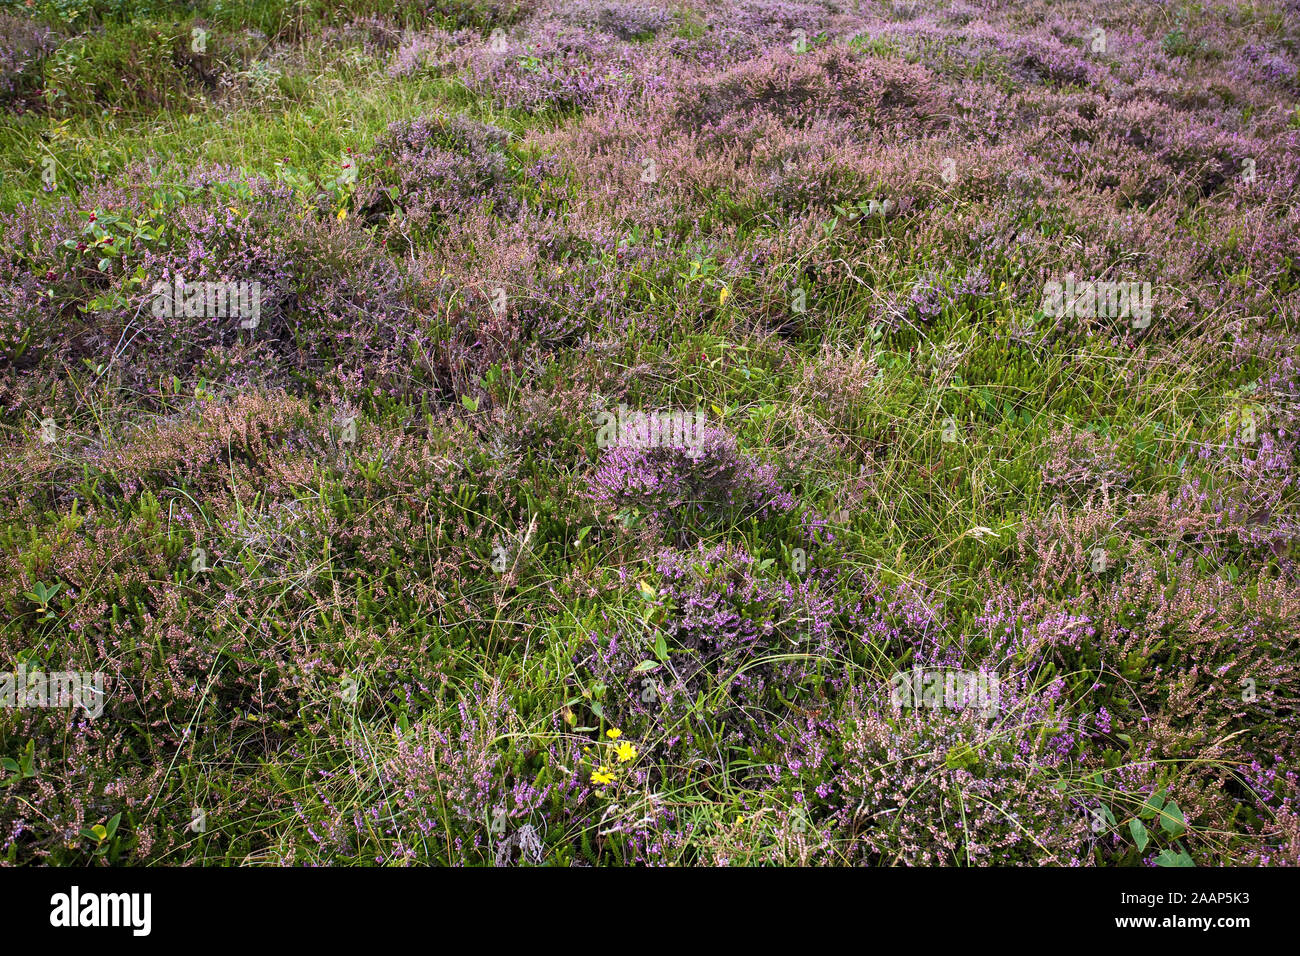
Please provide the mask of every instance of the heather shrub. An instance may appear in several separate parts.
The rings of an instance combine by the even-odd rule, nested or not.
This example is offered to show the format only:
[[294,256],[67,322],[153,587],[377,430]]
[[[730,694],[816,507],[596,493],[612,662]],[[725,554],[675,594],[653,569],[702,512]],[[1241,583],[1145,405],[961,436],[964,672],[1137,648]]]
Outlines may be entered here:
[[[502,245],[487,248],[480,246],[483,254],[473,262],[475,273],[465,279],[484,291],[470,296],[469,301],[498,341],[526,349],[537,348],[548,351],[575,344],[597,332],[616,330],[627,321],[619,306],[626,303],[627,281],[606,267],[611,256],[592,254],[583,257],[576,252],[586,244],[571,235],[558,216],[528,216],[507,232],[495,232]],[[508,291],[504,316],[494,313],[491,298],[497,288]]]
[[838,3],[802,2],[798,0],[742,0],[716,10],[715,22],[729,24],[741,32],[755,36],[764,43],[778,42],[789,43],[794,30],[804,29],[810,38],[834,29],[838,15],[846,9]]
[[445,31],[432,30],[415,33],[408,31],[402,34],[399,46],[393,54],[387,69],[388,74],[393,77],[403,77],[418,73],[429,67],[436,67],[458,43],[470,42],[471,37],[466,34],[452,34]]
[[1051,435],[1051,458],[1043,465],[1043,485],[1055,491],[1084,497],[1098,490],[1104,495],[1120,492],[1128,482],[1129,477],[1118,460],[1115,447],[1088,431],[1081,431],[1067,426]]
[[899,133],[931,128],[940,122],[937,101],[927,71],[920,67],[857,57],[841,49],[833,48],[802,55],[782,50],[761,61],[742,64],[702,82],[695,83],[678,93],[671,121],[681,129],[697,130],[717,142],[744,131],[761,114],[770,114],[791,125],[817,118],[850,121],[876,135],[890,131]]
[[[97,670],[105,678],[104,714],[47,706],[0,706],[0,862],[5,864],[902,865],[1283,865],[1296,863],[1300,597],[1295,586],[1300,188],[1294,5],[1194,7],[749,0],[721,3],[237,0],[177,11],[151,0],[0,0],[0,98],[14,115],[0,138],[0,669]],[[996,675],[995,709],[893,705],[893,676],[922,669]],[[1149,323],[1093,307],[1059,310],[1048,291],[1067,278],[1151,285]],[[256,322],[204,298],[158,307],[178,283],[258,283]],[[619,411],[688,414],[620,430]],[[206,53],[189,43],[192,26],[211,27]]]
[[1009,37],[1001,46],[1001,53],[1005,56],[1014,75],[1031,83],[1058,86],[1076,86],[1097,79],[1098,68],[1087,60],[1082,41],[1076,46],[1068,46],[1055,37]]
[[[319,808],[298,810],[308,821],[313,845],[302,849],[331,861],[342,858],[358,860],[364,852],[374,854],[363,862],[412,865],[426,859],[431,843],[439,857],[452,864],[542,864],[546,853],[537,830],[546,831],[544,819],[539,812],[547,801],[550,786],[538,786],[525,769],[527,762],[508,741],[519,730],[518,716],[500,688],[476,688],[457,706],[455,722],[443,726],[424,720],[399,732],[390,751],[371,779],[364,746],[356,741],[350,774],[337,773],[316,791]],[[366,790],[350,794],[339,782]],[[349,816],[343,803],[348,799],[355,805]],[[367,807],[358,798],[379,800]]]
[[[411,349],[432,348],[407,301],[402,273],[353,224],[304,212],[292,189],[263,180],[243,181],[230,169],[196,172],[182,191],[152,190],[140,179],[128,192],[102,192],[87,210],[60,206],[48,216],[30,209],[17,213],[23,227],[10,246],[8,281],[20,289],[19,302],[32,304],[18,321],[46,331],[48,339],[31,347],[28,360],[38,357],[52,368],[62,361],[107,361],[125,329],[139,314],[152,317],[119,354],[127,380],[156,387],[162,368],[211,378],[244,377],[267,384],[286,384],[299,372],[347,380],[364,367],[375,390],[392,394],[413,387]],[[260,283],[262,294],[257,327],[249,331],[237,315],[192,315],[178,307],[157,315],[156,284],[173,285],[179,275],[187,283],[235,280]],[[41,297],[24,291],[52,271],[61,276],[59,297]],[[140,223],[154,224],[157,229],[141,233]]]
[[[68,495],[87,501],[62,548],[43,550],[7,535],[0,573],[10,595],[31,591],[39,581],[60,581],[58,614],[97,660],[71,655],[44,663],[107,670],[104,722],[92,725],[77,746],[94,753],[93,782],[119,746],[146,747],[160,758],[156,771],[122,782],[113,793],[128,799],[130,827],[167,829],[169,839],[139,852],[163,854],[177,847],[168,820],[189,812],[190,797],[173,784],[161,800],[144,799],[165,773],[162,765],[191,739],[192,728],[181,710],[228,728],[220,746],[226,754],[266,756],[293,745],[298,726],[317,740],[333,719],[349,679],[361,689],[354,702],[364,720],[393,706],[391,678],[401,681],[396,698],[423,703],[445,675],[444,638],[406,631],[396,623],[434,592],[407,578],[400,599],[375,578],[357,586],[378,556],[424,565],[423,537],[412,533],[412,496],[388,496],[375,487],[378,465],[410,494],[430,502],[469,473],[429,455],[429,443],[371,423],[352,446],[341,437],[340,423],[295,397],[245,389],[228,396],[203,398],[196,406],[101,442],[70,442],[70,461],[34,451],[23,459],[24,480],[52,490],[48,498],[11,494],[3,502],[7,518],[44,526],[47,509]],[[0,641],[6,659],[28,660],[50,625],[20,596]],[[254,774],[244,774],[230,804],[204,803],[213,812],[286,811],[286,801]],[[70,718],[65,710],[5,710],[0,742],[36,735]],[[270,648],[274,607],[323,616],[318,628]],[[448,570],[478,560],[462,541],[446,569],[429,568],[429,587],[449,586]],[[22,814],[5,852],[31,853],[28,817]],[[160,498],[174,502],[182,488],[187,506],[163,513],[171,531],[159,533]],[[365,517],[351,515],[346,502],[376,493],[379,500]],[[60,748],[47,750],[49,774],[21,792],[50,788]],[[377,599],[391,608],[389,623],[366,622]],[[327,573],[308,555],[328,550],[340,574]],[[240,503],[232,488],[259,488],[257,504]],[[464,462],[494,485],[498,468]],[[304,498],[300,490],[320,480],[324,499]],[[139,539],[137,547],[114,546],[116,530]],[[123,719],[135,708],[149,712],[143,722]],[[97,792],[102,783],[82,782],[76,792]],[[404,657],[427,663],[414,671],[400,662]],[[59,859],[83,859],[79,844]],[[144,641],[160,656],[133,652]],[[195,571],[197,547],[208,566]],[[363,659],[355,654],[359,641],[370,646]]]
[[[631,324],[626,309],[637,289],[626,274],[610,266],[621,258],[606,229],[594,236],[583,235],[580,215],[541,208],[548,195],[555,195],[557,178],[545,162],[524,168],[517,189],[533,199],[511,219],[479,214],[453,218],[435,239],[434,252],[415,266],[415,282],[435,302],[454,334],[447,342],[458,390],[463,390],[475,373],[499,363],[521,363],[530,353],[549,352],[603,334],[624,333]],[[456,376],[457,366],[466,374]]]
[[622,3],[590,2],[570,7],[565,11],[566,16],[575,22],[594,27],[623,41],[632,41],[649,39],[662,32],[673,23],[674,13],[666,7],[636,2]]
[[665,85],[665,80],[645,72],[643,52],[606,34],[594,34],[556,19],[538,18],[482,41],[471,37],[442,48],[447,51],[436,56],[421,54],[422,67],[441,74],[455,73],[471,92],[486,97],[498,108],[522,111],[530,115],[564,114],[602,103],[618,103]]
[[620,629],[590,633],[588,646],[574,658],[576,671],[585,682],[597,681],[605,688],[599,701],[604,718],[638,744],[667,784],[700,763],[713,764],[720,753],[737,747],[757,755],[788,707],[816,703],[843,675],[823,662],[843,652],[831,630],[835,602],[810,580],[796,587],[764,571],[766,566],[742,549],[721,545],[711,548],[701,546],[693,551],[662,551],[656,561],[657,612],[643,632]]
[[396,25],[380,17],[368,16],[340,26],[330,26],[323,29],[320,37],[322,44],[328,47],[349,48],[358,48],[367,55],[377,57],[390,53],[399,47],[403,38],[403,31]]
[[58,46],[59,36],[54,30],[34,20],[0,11],[0,106],[11,108],[27,100],[39,86],[44,62]]
[[843,851],[850,860],[873,865],[1002,865],[1031,863],[1076,864],[1084,860],[1090,835],[1085,807],[1066,793],[1070,734],[1056,704],[1063,690],[1059,681],[1043,687],[1009,687],[1009,679],[1000,682],[1002,700],[999,715],[986,721],[976,709],[950,711],[920,708],[891,713],[865,693],[854,695],[841,726],[832,794],[826,800],[837,808],[830,819],[845,842]]
[[589,480],[590,498],[599,507],[614,509],[639,509],[653,521],[674,524],[699,518],[708,522],[726,514],[763,517],[793,511],[794,499],[780,487],[773,467],[739,451],[733,436],[720,428],[705,428],[697,449],[683,445],[639,445],[620,441],[609,448]]
[[1266,843],[1260,847],[1249,851],[1248,865],[1261,866],[1300,866],[1300,824],[1294,811],[1288,807],[1279,811],[1275,820],[1265,827]]
[[509,26],[525,18],[537,5],[536,0],[451,0],[451,2],[425,2],[424,6],[433,23],[447,30],[472,29],[485,32],[492,29]]
[[434,228],[449,218],[496,212],[508,216],[518,204],[509,184],[518,176],[518,162],[508,149],[508,134],[502,129],[461,117],[428,116],[393,125],[377,144],[373,163],[378,166],[380,181],[358,195],[355,204],[366,219],[379,219],[389,210],[400,210],[405,225],[418,231]]
[[1272,45],[1254,44],[1247,44],[1236,59],[1229,66],[1229,71],[1233,76],[1252,83],[1264,83],[1275,84],[1287,91],[1295,92],[1297,69],[1294,56]]

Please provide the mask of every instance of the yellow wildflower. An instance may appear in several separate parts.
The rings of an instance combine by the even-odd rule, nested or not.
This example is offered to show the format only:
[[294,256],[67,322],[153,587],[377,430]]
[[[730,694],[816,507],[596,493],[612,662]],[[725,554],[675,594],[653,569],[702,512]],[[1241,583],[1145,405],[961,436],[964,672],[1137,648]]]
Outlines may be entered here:
[[719,296],[719,304],[720,306],[724,305],[729,294],[729,290],[725,285],[721,289]]
[[607,736],[612,740],[618,739],[621,735],[621,730],[611,728],[606,731]]
[[619,744],[615,748],[615,752],[619,763],[625,763],[635,758],[637,754],[636,748],[629,743],[624,742]]
[[604,772],[605,767],[598,771],[593,771],[591,778],[591,783],[599,785],[606,785],[612,783],[614,779],[614,775],[608,772]]

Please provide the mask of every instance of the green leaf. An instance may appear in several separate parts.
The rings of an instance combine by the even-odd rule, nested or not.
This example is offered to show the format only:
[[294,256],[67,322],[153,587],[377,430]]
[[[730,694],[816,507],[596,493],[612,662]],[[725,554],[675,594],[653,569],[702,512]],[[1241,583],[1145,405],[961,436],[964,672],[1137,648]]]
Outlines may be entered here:
[[634,667],[633,673],[642,673],[660,666],[658,661],[644,660]]
[[90,832],[96,837],[99,842],[103,842],[108,837],[108,833],[105,827],[99,823],[90,828]]
[[1149,797],[1140,811],[1139,816],[1144,819],[1154,819],[1159,812],[1165,801],[1164,795],[1164,791],[1160,790],[1155,792]]
[[668,651],[665,638],[662,632],[657,634],[655,644],[655,653],[659,660],[666,663],[668,659]]
[[1164,867],[1194,867],[1195,865],[1190,856],[1184,851],[1176,851],[1165,849],[1157,856],[1156,861],[1157,866]]
[[478,399],[468,395],[461,395],[461,404],[470,412],[476,412],[479,407],[479,401]]
[[1134,818],[1129,821],[1129,828],[1132,835],[1137,846],[1139,853],[1144,852],[1149,840],[1148,834],[1145,826],[1139,819]]
[[1161,812],[1161,827],[1172,836],[1177,837],[1186,831],[1186,823],[1183,815],[1177,804],[1171,801],[1164,808]]

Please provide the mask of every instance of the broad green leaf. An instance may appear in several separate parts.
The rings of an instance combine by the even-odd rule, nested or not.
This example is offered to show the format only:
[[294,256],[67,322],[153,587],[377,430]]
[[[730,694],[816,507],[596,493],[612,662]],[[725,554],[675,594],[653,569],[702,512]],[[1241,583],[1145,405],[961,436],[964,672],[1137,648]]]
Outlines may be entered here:
[[1183,815],[1177,804],[1171,801],[1164,808],[1161,812],[1161,825],[1164,830],[1174,837],[1180,836],[1186,829],[1186,823]]
[[1157,866],[1166,867],[1192,867],[1195,865],[1190,856],[1184,851],[1180,851],[1176,852],[1172,850],[1166,849],[1159,854],[1156,859]]
[[1139,814],[1144,819],[1153,819],[1159,813],[1161,808],[1164,804],[1164,792],[1161,790],[1155,792],[1148,798]]
[[1138,818],[1134,818],[1129,821],[1129,828],[1140,853],[1145,851],[1149,841],[1147,830],[1143,823]]

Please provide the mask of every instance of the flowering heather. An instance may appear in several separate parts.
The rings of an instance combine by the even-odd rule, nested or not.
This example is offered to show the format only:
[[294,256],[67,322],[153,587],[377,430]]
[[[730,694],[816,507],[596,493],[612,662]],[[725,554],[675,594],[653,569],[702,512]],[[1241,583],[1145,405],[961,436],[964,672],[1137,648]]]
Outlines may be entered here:
[[[1300,338],[1300,8],[1290,0],[1193,4],[792,0],[456,0],[164,5],[43,0],[0,7],[0,412],[0,681],[20,670],[102,674],[103,713],[25,702],[0,707],[0,865],[628,865],[1280,866],[1300,864]],[[992,708],[890,697],[897,677],[997,678]],[[1150,291],[1149,312],[1058,302],[1065,280]],[[654,431],[603,432],[619,407],[656,415]],[[224,289],[256,290],[255,311],[221,307]],[[161,308],[157,288],[213,293]]]
[[667,29],[674,21],[673,11],[664,6],[636,3],[610,3],[598,1],[572,5],[566,11],[569,19],[626,41],[649,39]]
[[51,27],[5,12],[0,12],[0,105],[8,105],[32,93],[38,86],[43,61],[57,48],[59,37]]
[[976,710],[890,712],[878,702],[852,697],[832,746],[842,746],[837,771],[824,799],[836,808],[833,818],[842,832],[857,833],[844,850],[853,858],[876,865],[981,864],[1041,863],[1065,866],[1082,860],[1091,836],[1085,812],[1057,785],[1068,772],[1067,759],[1075,741],[1064,716],[1056,710],[1064,681],[1009,694],[1004,679],[1001,712],[987,720]]
[[589,482],[592,501],[608,507],[641,507],[656,519],[669,519],[675,512],[687,521],[697,513],[707,517],[734,510],[761,516],[793,510],[795,500],[778,485],[774,468],[738,451],[734,438],[720,428],[707,428],[697,455],[685,445],[639,446],[618,443],[607,452]]
[[443,31],[434,30],[425,32],[403,34],[398,48],[392,57],[387,69],[388,75],[392,77],[404,77],[422,70],[434,63],[451,49],[460,44],[468,42],[473,39],[473,35],[468,32],[453,35]]
[[589,33],[585,29],[556,20],[543,20],[484,40],[470,37],[431,66],[435,71],[455,74],[474,92],[485,97],[499,107],[536,114],[563,113],[607,102],[616,102],[663,85],[655,75],[637,67],[646,57],[632,45],[604,32]]
[[446,117],[425,117],[392,126],[376,147],[375,163],[381,168],[381,176],[392,182],[374,188],[374,194],[363,194],[358,203],[365,214],[372,215],[386,208],[398,208],[411,227],[424,230],[450,217],[472,214],[477,206],[508,213],[516,202],[506,185],[512,162],[505,148],[509,135],[501,129],[460,116]]
[[1070,491],[1080,494],[1095,490],[1108,494],[1121,489],[1129,478],[1117,460],[1115,447],[1107,445],[1090,432],[1072,430],[1068,426],[1051,436],[1050,443],[1052,457],[1045,462],[1043,468],[1043,485],[1058,491]]
[[831,49],[802,56],[784,49],[736,67],[706,81],[690,84],[679,94],[673,118],[678,125],[720,139],[741,131],[760,113],[774,114],[790,125],[817,119],[847,120],[874,133],[905,128],[910,132],[938,123],[938,106],[927,71],[923,67],[863,60],[842,49]]

